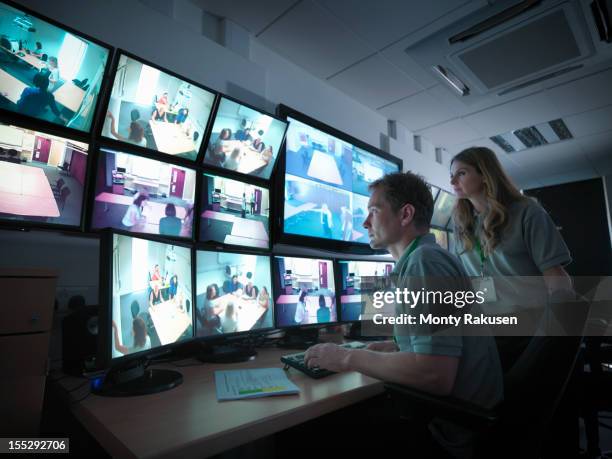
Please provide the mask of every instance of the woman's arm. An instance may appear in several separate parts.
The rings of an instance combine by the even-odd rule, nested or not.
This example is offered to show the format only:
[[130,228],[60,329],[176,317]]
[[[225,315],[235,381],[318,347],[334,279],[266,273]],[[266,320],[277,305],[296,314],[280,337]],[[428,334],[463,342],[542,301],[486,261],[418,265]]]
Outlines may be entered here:
[[111,135],[119,140],[123,141],[127,140],[126,139],[119,135],[117,131],[116,130],[115,118],[114,117],[110,111],[107,111],[107,116],[111,121],[110,129]]
[[571,278],[562,266],[558,265],[543,271],[543,275],[549,294],[551,294],[557,291],[564,291],[573,292],[573,287]]
[[115,345],[115,349],[125,355],[129,352],[129,349],[121,344],[116,323],[112,320],[112,326],[114,334]]

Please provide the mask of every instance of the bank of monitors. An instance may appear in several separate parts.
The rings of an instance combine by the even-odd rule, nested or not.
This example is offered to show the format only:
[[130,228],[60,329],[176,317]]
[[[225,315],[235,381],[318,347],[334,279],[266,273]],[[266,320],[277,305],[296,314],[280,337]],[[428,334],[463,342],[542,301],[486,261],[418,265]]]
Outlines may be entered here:
[[119,58],[102,131],[103,136],[176,157],[196,161],[207,127],[215,99],[215,93],[145,63],[124,53]]
[[338,321],[333,264],[332,260],[324,259],[274,255],[273,259],[274,295],[276,310],[276,327],[289,327],[322,324],[327,324]]
[[204,164],[213,166],[232,171],[265,179],[269,179],[285,135],[287,123],[270,115],[222,96],[215,117],[211,134],[204,158]]
[[269,249],[270,245],[269,229],[270,213],[269,190],[264,187],[220,176],[204,173],[201,193],[202,211],[201,215],[199,241],[210,241],[239,246]]
[[98,100],[99,93],[109,58],[110,51],[107,47],[41,18],[31,12],[0,2],[0,108],[48,122],[86,132],[90,131]]
[[451,218],[453,208],[456,200],[455,196],[441,189],[434,203],[434,210],[431,225],[440,228],[446,228]]
[[106,331],[111,335],[107,337],[111,360],[130,355],[142,353],[193,338],[193,301],[191,248],[129,235],[115,233],[109,237],[111,246],[103,251],[104,262],[110,265],[110,279],[106,279],[109,285],[102,284],[101,288],[109,288],[110,296],[104,300],[110,303],[110,324]]
[[198,337],[220,338],[226,335],[273,328],[274,322],[274,302],[272,296],[270,257],[265,255],[198,250],[196,254],[197,261],[196,270],[196,333]]
[[343,322],[347,322],[365,320],[375,311],[372,310],[368,311],[364,295],[378,290],[382,291],[388,289],[390,285],[390,277],[394,267],[394,261],[373,261],[339,260],[338,263],[341,286],[340,301],[341,309],[341,313],[340,317]]
[[26,221],[29,225],[60,225],[80,227],[85,190],[87,167],[89,155],[87,144],[67,138],[47,133],[0,123],[0,220],[5,220],[19,224]]
[[98,160],[91,219],[92,228],[97,229],[110,227],[136,233],[157,234],[167,236],[192,239],[193,235],[193,223],[196,171],[189,168],[123,152],[101,148]]
[[348,136],[340,137],[341,133],[332,133],[332,128],[325,127],[301,114],[281,108],[281,113],[286,112],[289,123],[286,138],[286,150],[284,178],[283,234],[320,238],[332,241],[344,241],[354,244],[368,244],[369,240],[367,232],[362,225],[368,213],[367,206],[369,195],[368,185],[385,174],[401,170],[401,161],[388,156],[383,157],[381,152],[374,154],[374,148],[367,148],[354,139],[348,140]]

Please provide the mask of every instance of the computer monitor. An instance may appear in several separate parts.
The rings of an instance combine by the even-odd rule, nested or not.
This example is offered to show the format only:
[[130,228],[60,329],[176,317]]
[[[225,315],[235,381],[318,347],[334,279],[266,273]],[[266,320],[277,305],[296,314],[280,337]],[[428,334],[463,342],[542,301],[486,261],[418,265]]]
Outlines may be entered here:
[[331,259],[310,258],[277,255],[273,256],[274,275],[274,295],[276,307],[276,327],[296,327],[300,326],[329,324],[338,321],[333,263]]
[[221,100],[215,116],[213,127],[204,158],[204,164],[269,180],[287,129],[287,123],[275,117],[224,96]]
[[440,190],[441,189],[433,185],[429,184],[430,190],[434,201],[435,201]]
[[192,238],[196,174],[195,170],[174,164],[159,161],[138,155],[107,149],[101,149],[99,154],[90,227],[97,229],[110,227],[137,233],[156,234],[180,238]]
[[443,248],[447,250],[449,249],[448,236],[448,235],[447,231],[434,228],[430,228],[430,232],[434,234],[437,244],[441,246]]
[[97,106],[101,85],[109,63],[110,47],[25,9],[0,2],[0,109],[89,133]]
[[340,309],[341,307],[340,320],[343,322],[350,322],[363,320],[367,320],[367,314],[374,311],[366,311],[366,303],[361,295],[379,290],[384,290],[389,287],[390,277],[395,265],[394,261],[339,260],[338,262],[341,284]]
[[286,136],[286,154],[284,160],[284,192],[282,208],[282,236],[290,242],[321,245],[311,238],[316,238],[334,242],[336,248],[338,241],[343,241],[352,246],[369,244],[368,234],[362,225],[368,213],[367,206],[370,193],[368,189],[369,184],[389,173],[401,170],[401,161],[376,149],[292,110],[282,106],[280,112],[285,113],[290,124]]
[[125,356],[130,356],[151,351],[193,338],[193,325],[192,250],[188,247],[137,237],[131,235],[114,233],[112,239],[111,257],[110,304],[111,338],[108,342],[112,362]]
[[88,163],[88,144],[48,133],[0,123],[0,220],[4,220],[9,224],[36,226],[56,225],[80,227]]
[[440,228],[446,228],[450,220],[456,199],[455,196],[441,189],[434,203],[434,210],[431,225]]
[[272,296],[270,256],[243,253],[197,250],[196,257],[197,262],[196,269],[196,333],[197,337],[219,338],[238,333],[269,329],[274,326],[274,302]]
[[102,131],[103,136],[162,153],[194,161],[196,160],[206,131],[215,99],[215,93],[183,78],[122,52],[119,57]]
[[203,183],[201,191],[202,213],[201,215],[199,241],[212,241],[226,244],[264,249],[269,249],[270,245],[269,229],[270,211],[270,198],[268,188],[220,176],[204,173],[203,178]]

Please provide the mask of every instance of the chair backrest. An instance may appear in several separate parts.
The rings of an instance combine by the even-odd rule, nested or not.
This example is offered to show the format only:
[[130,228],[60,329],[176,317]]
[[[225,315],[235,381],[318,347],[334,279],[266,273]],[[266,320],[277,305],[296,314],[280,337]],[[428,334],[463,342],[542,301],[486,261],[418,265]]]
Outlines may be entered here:
[[65,187],[61,189],[60,194],[60,201],[65,202],[65,201],[70,194],[71,192],[69,188],[67,187]]
[[[543,436],[543,432],[553,416],[573,371],[582,340],[581,333],[575,333],[562,337],[558,330],[545,330],[545,335],[532,337],[523,353],[505,375],[504,382],[503,424],[516,427],[520,425],[520,431],[530,436],[532,446],[537,445]],[[552,316],[558,317],[563,316],[565,320],[570,320],[573,327],[582,330],[588,314],[588,302],[583,301],[553,304],[547,310],[543,323]]]
[[66,182],[61,178],[60,177],[57,181],[55,186],[57,190],[60,190],[64,184]]

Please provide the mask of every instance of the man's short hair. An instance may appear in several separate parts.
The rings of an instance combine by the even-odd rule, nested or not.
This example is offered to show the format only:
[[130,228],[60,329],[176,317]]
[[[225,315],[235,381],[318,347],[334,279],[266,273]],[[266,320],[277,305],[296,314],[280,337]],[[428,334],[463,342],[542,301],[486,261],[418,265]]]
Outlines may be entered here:
[[378,189],[382,190],[393,211],[396,212],[408,202],[415,208],[414,222],[419,227],[429,227],[433,214],[433,198],[429,187],[422,176],[409,172],[399,172],[388,174],[375,181],[368,186],[370,190]]

